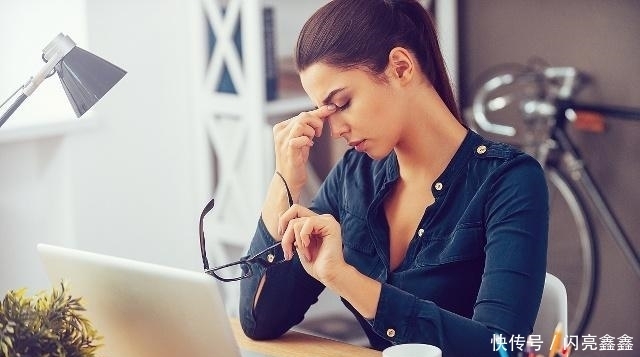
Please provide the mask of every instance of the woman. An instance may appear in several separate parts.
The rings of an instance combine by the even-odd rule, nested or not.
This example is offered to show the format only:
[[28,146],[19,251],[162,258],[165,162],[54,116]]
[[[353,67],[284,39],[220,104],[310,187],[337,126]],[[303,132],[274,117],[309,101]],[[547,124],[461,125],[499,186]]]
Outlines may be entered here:
[[[303,88],[318,108],[279,123],[274,128],[276,167],[249,252],[254,254],[281,240],[283,251],[274,252],[288,260],[242,282],[240,317],[244,332],[253,339],[269,339],[278,337],[300,321],[325,287],[339,295],[361,324],[373,348],[380,350],[397,343],[425,343],[439,346],[446,356],[496,356],[493,334],[500,334],[508,342],[512,335],[524,337],[531,332],[539,306],[545,277],[548,215],[546,184],[541,167],[533,158],[506,145],[491,142],[468,130],[460,118],[445,70],[433,24],[427,12],[414,0],[333,0],[313,14],[300,33],[296,50],[296,62]],[[327,177],[309,209],[297,204],[289,207],[288,196],[296,203],[306,181],[305,166],[314,141],[328,123],[333,138],[343,138],[351,147]]]

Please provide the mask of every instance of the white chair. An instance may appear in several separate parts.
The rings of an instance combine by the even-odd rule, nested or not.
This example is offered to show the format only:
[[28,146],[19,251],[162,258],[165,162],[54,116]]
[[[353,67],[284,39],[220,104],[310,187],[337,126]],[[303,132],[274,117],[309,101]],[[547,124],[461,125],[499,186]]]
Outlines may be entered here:
[[552,274],[548,273],[546,275],[541,303],[533,329],[532,335],[539,335],[543,342],[543,351],[548,351],[548,347],[556,327],[559,322],[562,324],[563,331],[563,335],[566,335],[568,330],[568,305],[566,289],[562,281]]

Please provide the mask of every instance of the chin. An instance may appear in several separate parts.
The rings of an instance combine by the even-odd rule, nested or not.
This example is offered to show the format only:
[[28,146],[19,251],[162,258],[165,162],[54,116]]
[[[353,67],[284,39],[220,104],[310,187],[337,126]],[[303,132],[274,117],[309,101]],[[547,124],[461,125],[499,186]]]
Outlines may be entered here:
[[390,154],[393,149],[385,150],[377,150],[371,149],[364,152],[372,159],[375,160],[381,160],[385,158]]

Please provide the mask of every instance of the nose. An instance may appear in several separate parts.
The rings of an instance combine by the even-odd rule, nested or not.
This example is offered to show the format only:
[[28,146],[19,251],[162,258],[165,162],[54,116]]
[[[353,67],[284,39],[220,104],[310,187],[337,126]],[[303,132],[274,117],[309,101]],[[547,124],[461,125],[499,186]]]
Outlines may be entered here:
[[328,120],[331,131],[331,137],[336,139],[342,137],[349,130],[348,126],[345,121],[341,119],[339,115],[334,114],[329,117]]

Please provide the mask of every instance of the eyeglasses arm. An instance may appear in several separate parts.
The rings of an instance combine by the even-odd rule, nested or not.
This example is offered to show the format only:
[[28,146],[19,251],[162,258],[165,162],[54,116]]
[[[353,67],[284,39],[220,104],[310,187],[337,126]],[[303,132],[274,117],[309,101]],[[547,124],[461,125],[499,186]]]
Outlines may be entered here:
[[208,212],[212,210],[214,206],[214,199],[212,199],[205,207],[202,212],[200,216],[199,225],[199,231],[200,245],[203,264],[205,271],[209,270],[209,263],[206,254],[206,245],[204,233],[204,218]]

